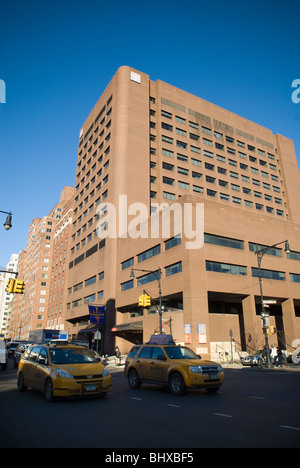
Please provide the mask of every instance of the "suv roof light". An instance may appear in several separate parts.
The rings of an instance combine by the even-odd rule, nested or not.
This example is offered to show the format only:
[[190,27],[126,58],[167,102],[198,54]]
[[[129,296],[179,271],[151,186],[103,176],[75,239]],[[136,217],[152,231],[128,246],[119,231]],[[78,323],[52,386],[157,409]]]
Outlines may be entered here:
[[151,337],[147,344],[169,344],[174,345],[176,344],[171,334],[168,335],[151,335]]

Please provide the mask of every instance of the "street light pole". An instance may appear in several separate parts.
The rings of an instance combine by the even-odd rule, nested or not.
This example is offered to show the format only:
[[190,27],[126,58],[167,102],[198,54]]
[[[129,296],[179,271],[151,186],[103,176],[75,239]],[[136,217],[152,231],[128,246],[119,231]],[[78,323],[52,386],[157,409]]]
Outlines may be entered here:
[[143,272],[152,273],[155,277],[158,282],[159,290],[159,324],[160,334],[162,334],[162,299],[161,280],[161,269],[159,266],[158,270],[152,270],[136,269],[132,268],[131,271],[130,278],[133,279],[135,278],[134,271],[138,271]]
[[262,259],[265,253],[275,247],[281,244],[285,243],[285,253],[290,253],[290,249],[289,245],[288,240],[283,241],[271,246],[260,249],[255,252],[257,256],[258,266],[258,273],[260,289],[261,302],[261,306],[262,310],[261,314],[263,326],[263,330],[265,338],[266,360],[267,369],[271,367],[270,355],[269,350],[269,343],[267,331],[268,324],[267,323],[267,318],[269,318],[269,314],[266,313],[263,296],[261,266]]

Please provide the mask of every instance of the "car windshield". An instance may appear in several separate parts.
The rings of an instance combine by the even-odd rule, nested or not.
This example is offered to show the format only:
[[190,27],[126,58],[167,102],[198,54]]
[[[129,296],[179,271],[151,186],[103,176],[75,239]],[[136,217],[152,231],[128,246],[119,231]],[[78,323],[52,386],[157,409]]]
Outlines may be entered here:
[[199,359],[199,356],[198,356],[191,350],[189,348],[176,346],[171,346],[173,347],[164,347],[165,351],[170,359]]
[[49,350],[52,363],[57,364],[67,364],[90,363],[98,363],[98,362],[89,350],[85,348],[75,349],[65,348],[67,349],[57,348],[53,348]]

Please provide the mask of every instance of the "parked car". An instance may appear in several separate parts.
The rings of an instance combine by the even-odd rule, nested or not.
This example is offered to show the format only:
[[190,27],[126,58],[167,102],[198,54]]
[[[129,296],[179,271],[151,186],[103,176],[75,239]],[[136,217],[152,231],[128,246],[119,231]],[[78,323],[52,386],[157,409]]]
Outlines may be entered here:
[[19,365],[17,376],[17,387],[20,392],[24,392],[29,387],[43,392],[47,401],[52,401],[57,397],[66,397],[75,396],[79,397],[89,395],[100,396],[104,396],[112,389],[112,378],[107,369],[99,362],[95,358],[86,347],[66,344],[67,345],[34,345],[28,348],[22,356]]
[[242,363],[244,366],[248,366],[255,367],[253,366],[262,367],[266,364],[266,358],[263,354],[263,351],[257,351],[250,355],[243,358]]
[[6,345],[4,340],[0,339],[0,363],[2,370],[6,370],[7,368],[7,360],[8,362],[7,350]]
[[172,394],[177,395],[183,395],[187,389],[201,389],[203,388],[212,393],[218,391],[224,381],[224,373],[222,367],[218,364],[211,361],[203,360],[190,349],[184,346],[179,346],[175,344],[155,344],[155,342],[150,342],[146,344],[133,346],[125,361],[125,375],[128,379],[129,386],[133,389],[138,389],[142,383],[148,383],[168,386]]
[[13,356],[14,362],[14,367],[17,368],[20,361],[22,355],[28,347],[34,345],[31,343],[19,343],[14,353],[14,358]]

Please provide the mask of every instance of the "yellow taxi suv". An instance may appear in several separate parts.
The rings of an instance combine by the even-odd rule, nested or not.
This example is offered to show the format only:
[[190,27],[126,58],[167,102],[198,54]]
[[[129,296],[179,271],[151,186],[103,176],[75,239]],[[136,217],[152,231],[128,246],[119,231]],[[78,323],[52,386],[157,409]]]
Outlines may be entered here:
[[187,389],[204,389],[210,393],[214,393],[219,390],[224,381],[224,373],[222,367],[218,364],[211,361],[203,360],[190,349],[184,346],[180,346],[175,344],[157,344],[154,337],[146,344],[133,346],[126,359],[124,371],[128,381],[129,387],[133,389],[139,389],[142,383],[164,385],[168,386],[173,395],[182,395],[186,393]]
[[86,347],[66,344],[57,345],[35,345],[28,348],[22,356],[19,363],[17,377],[17,387],[20,392],[24,392],[28,388],[36,389],[43,392],[47,401],[51,402],[57,397],[81,397],[89,395],[100,396],[104,397],[112,388],[112,379],[108,370],[95,357]]

